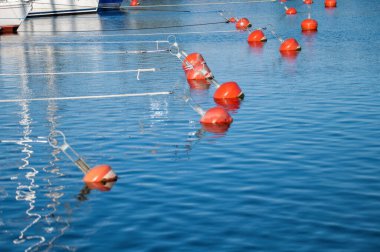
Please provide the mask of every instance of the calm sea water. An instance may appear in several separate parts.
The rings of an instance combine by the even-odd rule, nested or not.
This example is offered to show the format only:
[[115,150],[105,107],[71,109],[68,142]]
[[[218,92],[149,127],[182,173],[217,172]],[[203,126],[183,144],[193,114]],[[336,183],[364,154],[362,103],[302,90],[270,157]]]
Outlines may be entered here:
[[[142,73],[140,82],[133,73],[32,76],[0,76],[0,100],[14,99],[176,91],[171,95],[60,101],[29,101],[0,103],[0,251],[380,251],[380,88],[379,84],[380,8],[377,0],[340,0],[336,9],[325,10],[322,0],[316,0],[312,8],[312,17],[319,22],[319,31],[313,34],[301,34],[300,22],[307,17],[308,8],[299,1],[288,1],[288,7],[296,6],[300,14],[293,17],[285,16],[283,7],[278,3],[262,3],[175,7],[170,9],[194,12],[132,11],[29,19],[23,24],[18,35],[0,37],[0,73],[21,73],[118,70],[144,68],[158,68],[158,72]],[[168,53],[142,54],[125,54],[125,50],[155,50],[156,44],[147,42],[135,43],[130,41],[166,40],[167,36],[153,33],[175,33],[180,46],[187,52],[201,52],[219,81],[237,81],[246,94],[244,101],[230,110],[235,121],[225,133],[215,133],[204,131],[199,123],[199,116],[181,97],[185,93],[204,109],[216,106],[212,98],[215,87],[205,90],[189,90],[179,61]],[[67,157],[43,142],[53,130],[62,130],[73,148],[91,165],[108,163],[120,177],[110,192],[83,192],[82,174]],[[255,27],[271,24],[282,38],[295,37],[303,48],[296,57],[283,57],[278,53],[279,42],[268,33],[268,42],[262,47],[251,47],[246,43],[247,33],[232,32],[218,33],[213,31],[234,31],[233,24],[221,24],[137,30],[119,30],[207,23],[222,21],[215,10],[224,10],[235,16],[249,18]],[[201,3],[205,1],[143,1],[144,4]],[[65,31],[85,31],[93,31],[78,33]]]

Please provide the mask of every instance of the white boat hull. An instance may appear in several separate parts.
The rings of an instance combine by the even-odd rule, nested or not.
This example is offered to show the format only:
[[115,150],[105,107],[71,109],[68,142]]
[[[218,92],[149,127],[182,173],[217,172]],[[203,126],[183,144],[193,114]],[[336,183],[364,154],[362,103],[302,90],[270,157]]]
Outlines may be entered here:
[[32,0],[32,9],[29,13],[28,17],[36,16],[55,15],[71,14],[82,13],[86,13],[97,12],[99,0]]
[[16,32],[18,28],[24,20],[28,14],[31,8],[31,6],[29,3],[25,3],[17,1],[7,1],[5,2],[0,2],[0,33],[12,33]]

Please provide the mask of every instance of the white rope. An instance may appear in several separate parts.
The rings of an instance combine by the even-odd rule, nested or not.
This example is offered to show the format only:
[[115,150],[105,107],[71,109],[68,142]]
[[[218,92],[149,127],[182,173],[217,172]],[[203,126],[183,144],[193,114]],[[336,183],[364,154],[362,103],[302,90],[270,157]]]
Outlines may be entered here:
[[29,139],[25,139],[23,140],[0,140],[0,143],[13,143],[17,144],[32,143],[48,143],[48,141],[46,140],[35,140]]
[[[99,50],[93,51],[81,51],[77,50],[77,51],[64,50],[58,51],[60,50],[54,50],[54,53],[65,54],[102,54],[125,54],[128,52],[126,51],[97,51]],[[48,50],[26,50],[25,53],[43,53],[48,52]]]
[[[116,34],[90,34],[82,35],[78,34],[77,37],[118,37],[141,36],[147,36],[170,35],[183,35],[196,34],[229,33],[241,33],[237,30],[223,30],[221,31],[203,31],[183,32],[174,32],[152,33],[148,33]],[[55,44],[76,44],[74,43],[80,44],[84,43],[93,44],[100,44],[105,43],[103,44],[132,43],[169,43],[165,40],[159,40],[157,41],[131,41],[115,42],[107,41],[103,42],[99,41],[93,42],[95,41],[79,42],[34,42],[32,41],[20,43],[10,42],[1,42],[1,44],[29,44],[27,45],[34,44],[45,44],[43,43],[50,44],[48,43]],[[47,37],[66,37],[67,35],[62,34],[60,35],[48,35],[44,36],[36,35],[27,35],[35,38],[42,37],[46,38]]]
[[172,94],[172,92],[151,92],[149,93],[145,93],[125,94],[108,95],[88,96],[84,96],[64,97],[42,98],[22,99],[18,99],[0,100],[0,103],[7,103],[22,102],[43,101],[64,100],[74,100],[95,99],[101,99],[112,98],[133,97],[146,96],[167,95]]
[[166,35],[179,35],[198,34],[203,34],[222,33],[236,33],[241,31],[235,30],[225,30],[223,31],[204,31],[182,32],[173,32],[155,33],[149,33],[137,34],[139,33],[132,34],[114,35],[116,34],[94,35],[90,35],[86,37],[92,36],[95,36],[100,37],[98,36],[106,37],[110,37],[135,36],[147,36]]
[[50,75],[62,75],[81,74],[96,74],[115,73],[120,73],[135,72],[139,73],[144,72],[155,72],[156,70],[155,68],[151,68],[150,69],[146,69],[126,70],[121,70],[101,71],[93,71],[73,72],[55,72],[35,73],[10,73],[0,74],[0,76],[31,76]]
[[[163,50],[136,50],[130,51],[132,50],[118,51],[82,51],[64,50],[58,51],[60,50],[54,50],[54,53],[65,54],[136,54],[155,53],[160,53],[167,52],[170,50],[166,49],[161,49]],[[28,50],[23,52],[27,53],[43,53],[48,51],[46,50]]]
[[[5,42],[1,41],[1,44],[5,44],[16,45],[23,44],[27,45],[36,44],[128,44],[135,43],[133,44],[146,43],[168,43],[168,41],[160,40],[156,41],[114,41],[116,42],[106,41],[103,42],[99,41],[75,41],[55,42],[35,42],[31,41],[18,43],[9,41],[10,42]],[[95,36],[100,36],[98,35],[97,35]]]
[[272,2],[276,2],[276,0],[253,0],[249,1],[244,1],[224,2],[213,2],[199,3],[185,4],[181,4],[161,5],[154,5],[138,6],[134,7],[122,8],[123,9],[131,10],[136,9],[146,8],[165,7],[171,7],[190,6],[195,6],[214,5],[219,5],[238,4],[242,4],[259,3]]

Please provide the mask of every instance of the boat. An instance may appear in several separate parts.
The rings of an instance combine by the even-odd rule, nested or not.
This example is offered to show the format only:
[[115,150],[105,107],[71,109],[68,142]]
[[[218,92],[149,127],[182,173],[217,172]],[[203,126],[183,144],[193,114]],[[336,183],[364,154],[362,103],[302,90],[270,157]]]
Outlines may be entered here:
[[99,0],[99,8],[103,10],[112,9],[119,9],[123,1],[124,0]]
[[28,14],[31,9],[31,7],[30,3],[19,0],[0,0],[0,34],[9,33],[16,33],[18,28],[24,20]]
[[99,0],[31,0],[32,5],[32,9],[29,13],[28,17],[39,16],[58,15],[69,14],[90,13],[97,12],[99,3]]

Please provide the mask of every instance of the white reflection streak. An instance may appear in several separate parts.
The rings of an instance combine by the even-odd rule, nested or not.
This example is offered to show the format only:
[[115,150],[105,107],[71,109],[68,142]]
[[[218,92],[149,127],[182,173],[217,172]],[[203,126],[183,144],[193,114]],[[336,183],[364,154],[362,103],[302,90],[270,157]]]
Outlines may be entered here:
[[[54,186],[50,178],[48,180],[49,187],[49,192],[46,196],[51,199],[52,203],[48,204],[47,207],[53,210],[47,215],[45,217],[46,222],[51,226],[51,222],[56,223],[60,222],[65,223],[63,227],[59,229],[59,233],[46,242],[43,246],[47,246],[44,251],[49,251],[55,247],[59,247],[69,251],[73,251],[75,250],[66,245],[58,246],[54,244],[56,240],[63,236],[66,231],[70,226],[69,220],[64,218],[61,216],[56,216],[56,212],[61,204],[59,200],[65,193],[61,192],[64,188],[64,186]],[[56,101],[48,101],[48,120],[51,126],[50,128],[50,132],[55,131],[56,127],[56,121],[57,119],[56,112],[58,108]],[[52,153],[53,160],[50,161],[50,165],[42,169],[46,172],[49,172],[59,177],[64,175],[56,165],[55,163],[60,160],[56,155],[61,151],[54,149]],[[56,95],[57,92],[55,84],[55,78],[49,78],[48,83],[49,93]],[[50,47],[48,51],[49,55],[49,59],[53,60],[53,55],[52,57]],[[49,166],[53,169],[48,170]],[[49,65],[51,66],[55,65],[55,63]],[[36,250],[39,248],[35,248],[34,252]]]
[[[66,230],[70,228],[70,219],[60,215],[56,215],[61,203],[59,200],[65,194],[61,191],[66,187],[59,185],[55,186],[52,180],[48,176],[47,180],[48,184],[48,193],[44,195],[52,201],[45,207],[52,209],[51,211],[43,217],[49,227],[45,228],[45,231],[49,233],[58,232],[53,237],[48,239],[47,236],[45,242],[35,245],[31,251],[36,251],[40,250],[47,251],[52,251],[55,247],[69,251],[75,251],[75,249],[71,248],[67,245],[56,245],[55,243],[59,238],[63,236]],[[48,116],[48,120],[50,124],[50,132],[54,132],[57,126],[57,118],[56,111],[59,109],[55,100],[49,100],[47,110]],[[60,160],[57,155],[60,151],[54,148],[52,154],[53,159],[49,163],[49,165],[43,168],[44,172],[53,174],[54,178],[63,176],[64,175],[56,165],[56,162]],[[49,64],[47,67],[49,71],[55,71],[54,66],[56,66],[54,55],[54,48],[49,47],[47,50],[47,57]],[[57,96],[56,80],[54,76],[50,76],[48,79],[48,91],[50,96]],[[63,224],[63,228],[58,228],[59,224]]]
[[[43,236],[35,235],[26,235],[27,231],[33,227],[37,223],[41,220],[41,214],[31,212],[35,209],[35,203],[37,198],[35,188],[39,188],[35,183],[35,178],[38,172],[34,167],[29,166],[30,164],[29,160],[33,153],[32,146],[26,142],[31,141],[30,135],[32,131],[31,128],[32,120],[30,116],[30,110],[28,102],[24,101],[25,102],[20,102],[21,110],[21,119],[19,123],[23,129],[23,133],[22,138],[25,142],[21,141],[20,144],[23,148],[22,152],[26,153],[26,157],[22,158],[24,164],[19,167],[19,170],[27,170],[25,177],[30,183],[27,185],[23,185],[20,181],[16,190],[16,200],[20,201],[21,200],[27,201],[29,203],[29,207],[25,212],[28,217],[28,219],[32,219],[32,222],[28,224],[25,228],[21,230],[18,238],[13,241],[15,245],[16,244],[24,243],[27,240],[37,240],[36,242],[25,249],[25,252],[28,252],[32,249],[45,241],[45,239]],[[30,92],[28,85],[28,81],[27,77],[21,77],[20,82],[21,93],[22,97],[27,96]],[[20,60],[21,64],[20,69],[25,70],[26,58],[21,55]]]
[[[37,246],[45,241],[45,237],[36,235],[26,236],[25,233],[34,225],[41,220],[41,215],[37,213],[32,213],[35,207],[36,191],[32,190],[39,187],[35,183],[35,177],[39,172],[34,168],[29,166],[29,160],[34,152],[31,150],[32,146],[22,141],[21,144],[24,147],[22,151],[27,156],[21,159],[25,163],[19,167],[19,170],[29,170],[25,176],[31,183],[28,185],[22,185],[20,182],[16,190],[16,201],[24,200],[29,202],[29,209],[26,210],[26,214],[31,218],[35,219],[23,229],[20,233],[19,237],[13,241],[15,245],[16,244],[22,243],[26,240],[38,239],[39,241],[25,250],[26,252],[31,250],[33,247]],[[29,111],[29,107],[27,102],[21,103],[22,109],[22,120],[20,121],[20,125],[23,126],[23,140],[30,141],[29,134],[30,136],[31,132],[30,126],[31,122]]]

